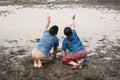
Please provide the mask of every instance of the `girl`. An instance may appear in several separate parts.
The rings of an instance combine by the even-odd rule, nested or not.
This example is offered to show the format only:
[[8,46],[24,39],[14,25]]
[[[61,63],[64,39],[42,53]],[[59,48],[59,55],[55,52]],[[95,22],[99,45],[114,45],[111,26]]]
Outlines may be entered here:
[[40,67],[42,67],[42,63],[48,62],[52,60],[52,59],[49,54],[51,49],[52,49],[53,46],[54,54],[54,58],[56,55],[58,43],[58,38],[54,35],[57,35],[58,30],[58,26],[55,25],[53,26],[48,30],[49,26],[51,19],[50,21],[50,16],[48,16],[47,20],[48,18],[48,22],[46,24],[45,29],[43,35],[43,37],[41,39],[32,51],[32,56],[34,60],[34,67],[42,68]]
[[[72,65],[72,69],[78,68],[82,68],[82,65],[83,61],[87,54],[87,51],[86,51],[84,46],[83,45],[76,32],[74,28],[75,28],[75,14],[72,19],[72,26],[73,30],[69,27],[65,27],[64,32],[64,33],[66,36],[63,41],[62,46],[62,51],[63,61],[65,64],[69,64]],[[69,52],[66,52],[66,48],[67,50]]]

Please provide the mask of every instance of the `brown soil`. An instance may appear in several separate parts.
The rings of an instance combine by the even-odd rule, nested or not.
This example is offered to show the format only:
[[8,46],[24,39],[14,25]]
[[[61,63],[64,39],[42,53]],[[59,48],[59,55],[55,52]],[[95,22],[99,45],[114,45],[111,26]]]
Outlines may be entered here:
[[[84,65],[82,69],[70,70],[71,66],[63,64],[61,60],[61,57],[59,57],[56,59],[51,63],[45,64],[43,65],[44,67],[40,69],[34,68],[33,65],[33,61],[31,56],[26,56],[22,58],[17,57],[16,55],[21,55],[19,54],[0,54],[0,80],[119,80],[120,76],[119,77],[120,73],[120,47],[116,46],[112,46],[111,48],[106,50],[106,53],[108,54],[104,54],[100,51],[103,49],[103,46],[101,46],[96,48],[96,53],[98,53],[98,54],[87,57],[85,61],[84,60]],[[106,57],[111,57],[111,59],[107,59]],[[1,53],[3,49],[4,48],[1,48]],[[23,52],[26,50],[22,51],[24,50],[18,52]]]

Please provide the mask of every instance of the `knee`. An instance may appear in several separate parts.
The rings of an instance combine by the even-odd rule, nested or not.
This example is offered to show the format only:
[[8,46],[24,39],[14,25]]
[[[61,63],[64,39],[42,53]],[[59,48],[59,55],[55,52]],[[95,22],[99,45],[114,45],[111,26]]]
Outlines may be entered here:
[[65,57],[63,57],[62,62],[65,64],[67,64],[71,61]]
[[63,57],[62,60],[64,62],[67,60],[66,57]]

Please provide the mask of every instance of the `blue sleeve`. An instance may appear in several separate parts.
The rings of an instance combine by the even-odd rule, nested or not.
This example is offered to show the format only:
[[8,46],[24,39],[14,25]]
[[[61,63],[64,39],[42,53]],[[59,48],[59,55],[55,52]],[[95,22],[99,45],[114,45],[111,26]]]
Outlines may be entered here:
[[74,28],[72,31],[72,32],[74,36],[75,37],[79,38],[76,31],[75,30]]
[[73,33],[77,35],[76,31],[75,30],[74,28],[72,31],[72,33]]
[[66,51],[67,45],[65,39],[62,44],[62,50],[65,51]]
[[44,34],[49,32],[47,28],[46,27],[43,33]]

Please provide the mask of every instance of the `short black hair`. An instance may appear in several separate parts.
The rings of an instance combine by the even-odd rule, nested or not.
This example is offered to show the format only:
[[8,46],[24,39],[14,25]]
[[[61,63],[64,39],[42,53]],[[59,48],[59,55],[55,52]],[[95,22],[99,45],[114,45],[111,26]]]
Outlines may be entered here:
[[64,32],[64,33],[67,37],[70,42],[74,41],[73,40],[72,35],[71,37],[72,33],[72,29],[69,27],[65,27]]
[[49,33],[54,36],[55,35],[57,35],[58,30],[58,26],[57,25],[54,25],[49,29]]
[[65,27],[64,32],[65,35],[68,36],[72,35],[72,31],[70,27]]

